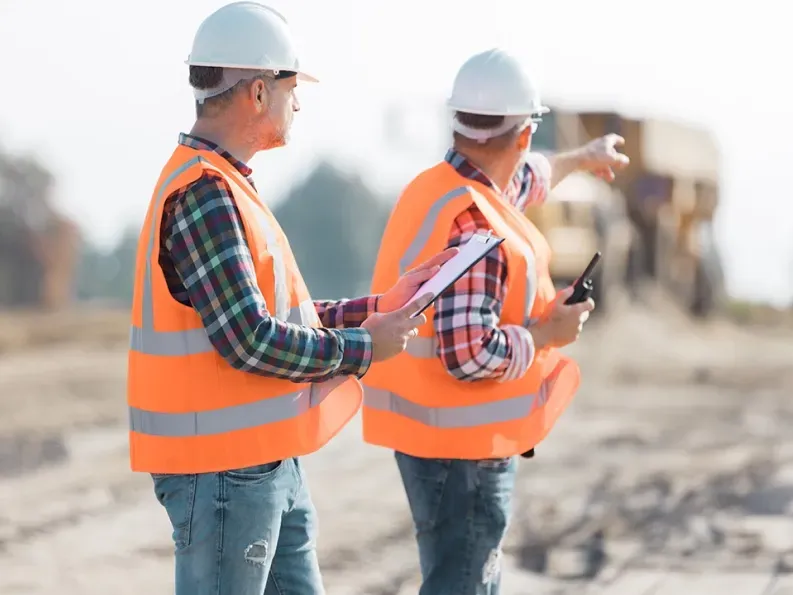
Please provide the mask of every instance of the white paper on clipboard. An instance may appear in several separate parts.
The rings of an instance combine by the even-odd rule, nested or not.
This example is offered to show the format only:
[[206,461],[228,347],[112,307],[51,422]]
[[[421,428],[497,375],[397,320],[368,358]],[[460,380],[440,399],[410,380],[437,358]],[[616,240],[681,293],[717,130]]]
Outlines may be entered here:
[[[407,303],[411,303],[420,297],[429,293],[432,294],[432,300],[424,309],[428,307],[447,289],[488,253],[502,243],[505,239],[494,236],[490,233],[480,233],[473,236],[467,243],[460,247],[459,252],[442,266],[438,273],[423,284]],[[422,310],[412,316],[418,316],[423,310]]]

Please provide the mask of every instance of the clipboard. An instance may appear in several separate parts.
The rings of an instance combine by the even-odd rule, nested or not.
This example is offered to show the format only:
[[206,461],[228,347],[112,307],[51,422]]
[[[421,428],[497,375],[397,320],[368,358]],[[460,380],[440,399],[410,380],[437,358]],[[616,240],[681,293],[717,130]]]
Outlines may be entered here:
[[475,234],[467,243],[460,247],[460,251],[442,266],[438,273],[423,284],[407,303],[411,303],[428,292],[432,294],[432,300],[421,310],[415,313],[411,318],[418,316],[430,306],[450,287],[489,253],[503,243],[506,239],[492,235],[492,232]]

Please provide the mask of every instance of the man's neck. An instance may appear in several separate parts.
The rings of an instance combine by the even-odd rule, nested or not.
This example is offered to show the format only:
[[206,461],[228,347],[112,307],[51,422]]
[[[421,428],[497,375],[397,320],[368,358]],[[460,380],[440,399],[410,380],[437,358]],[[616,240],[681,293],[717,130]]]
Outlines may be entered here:
[[498,156],[489,156],[477,152],[455,147],[455,150],[459,153],[475,166],[491,180],[497,187],[500,192],[506,189],[515,171],[515,166],[504,162],[504,160]]
[[234,128],[228,123],[220,121],[220,119],[198,119],[190,131],[190,135],[202,138],[215,144],[229,153],[242,162],[246,164],[252,159],[256,152],[249,142],[241,141],[242,135],[235,134]]

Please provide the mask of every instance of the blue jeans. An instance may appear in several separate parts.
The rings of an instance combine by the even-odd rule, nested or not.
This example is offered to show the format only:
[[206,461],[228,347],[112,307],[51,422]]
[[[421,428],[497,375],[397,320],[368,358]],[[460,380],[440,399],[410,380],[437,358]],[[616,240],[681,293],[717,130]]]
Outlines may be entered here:
[[517,458],[480,461],[424,459],[397,452],[396,458],[409,503],[416,531],[423,584],[418,595],[499,595],[501,581],[500,565],[502,544],[511,514],[511,504],[517,465]]
[[164,507],[172,524],[175,549],[175,569],[176,595],[324,595],[315,546],[317,527],[316,513],[298,459],[290,459],[233,471],[192,475],[154,475],[154,489],[158,500]]

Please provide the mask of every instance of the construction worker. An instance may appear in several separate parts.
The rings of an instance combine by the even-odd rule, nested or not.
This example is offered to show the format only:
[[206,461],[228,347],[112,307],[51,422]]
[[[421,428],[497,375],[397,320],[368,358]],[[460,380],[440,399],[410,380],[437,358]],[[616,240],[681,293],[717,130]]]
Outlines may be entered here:
[[427,300],[403,306],[455,251],[445,251],[405,274],[381,295],[336,302],[312,302],[285,236],[267,205],[259,198],[246,163],[258,152],[285,144],[298,101],[294,91],[299,81],[316,80],[301,71],[287,24],[279,13],[255,2],[235,2],[216,11],[200,25],[187,63],[198,116],[190,134],[182,134],[154,189],[140,237],[136,267],[128,377],[132,470],[152,473],[156,496],[166,511],[174,530],[176,595],[258,595],[288,592],[303,595],[324,594],[316,558],[316,514],[297,457],[320,449],[358,412],[362,397],[360,378],[374,361],[382,361],[401,352],[425,317],[410,318]]
[[373,289],[382,290],[397,280],[403,271],[433,252],[468,242],[475,234],[490,232],[507,239],[454,284],[427,312],[428,318],[403,354],[372,367],[365,378],[364,441],[393,449],[415,523],[423,580],[420,595],[493,595],[499,592],[501,545],[509,522],[517,456],[539,444],[572,399],[579,385],[579,367],[556,349],[575,341],[594,304],[591,300],[569,306],[562,303],[572,294],[571,287],[557,294],[549,275],[550,251],[546,240],[521,213],[527,204],[544,200],[548,189],[574,170],[587,170],[609,180],[628,160],[615,149],[623,140],[613,135],[594,140],[580,149],[546,158],[529,152],[532,135],[545,111],[533,82],[517,59],[503,50],[494,49],[473,56],[459,69],[447,107],[451,108],[454,145],[442,162],[418,175],[401,194],[387,224],[374,272]]

